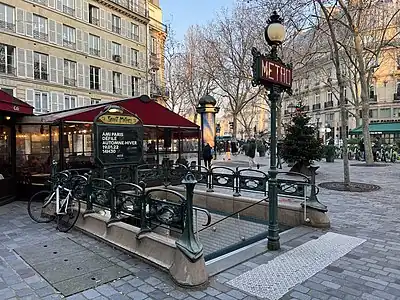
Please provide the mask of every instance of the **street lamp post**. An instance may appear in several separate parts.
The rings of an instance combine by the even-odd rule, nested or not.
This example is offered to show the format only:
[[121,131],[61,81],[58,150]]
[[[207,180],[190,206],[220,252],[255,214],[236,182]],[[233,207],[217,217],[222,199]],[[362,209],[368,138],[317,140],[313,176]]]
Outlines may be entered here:
[[276,166],[277,136],[276,116],[277,112],[277,103],[279,100],[281,92],[286,91],[290,94],[292,82],[292,71],[291,66],[284,64],[277,54],[277,47],[282,44],[285,37],[285,28],[282,23],[283,19],[274,11],[268,21],[268,25],[265,29],[265,38],[268,44],[271,48],[270,53],[263,55],[255,48],[252,49],[253,59],[253,78],[252,82],[253,86],[263,85],[269,91],[268,98],[270,102],[271,130],[271,149],[268,187],[269,207],[268,245],[268,250],[280,250],[280,242],[278,222],[277,216],[278,216],[277,170]]

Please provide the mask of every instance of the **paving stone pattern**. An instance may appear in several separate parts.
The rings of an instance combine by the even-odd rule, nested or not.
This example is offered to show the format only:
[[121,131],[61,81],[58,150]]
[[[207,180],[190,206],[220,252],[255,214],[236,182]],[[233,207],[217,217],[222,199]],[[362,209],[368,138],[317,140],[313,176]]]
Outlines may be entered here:
[[[281,299],[342,299],[346,300],[357,299],[400,299],[400,202],[398,198],[400,194],[400,164],[379,168],[351,167],[352,181],[379,184],[383,189],[369,193],[352,193],[321,190],[319,197],[328,206],[332,224],[330,231],[364,239],[364,243],[288,292]],[[26,203],[18,202],[0,207],[0,299],[58,299],[63,297],[41,276],[24,261],[13,249],[69,237],[80,245],[121,267],[128,270],[131,274],[107,284],[102,284],[96,287],[68,297],[68,299],[209,299],[257,299],[226,284],[228,281],[271,260],[280,255],[306,242],[317,238],[325,233],[319,230],[284,244],[280,251],[265,253],[213,277],[208,287],[197,290],[187,290],[176,287],[167,274],[77,231],[66,234],[57,232],[53,224],[37,224],[30,220],[26,212]],[[341,160],[335,160],[333,164],[322,163],[317,178],[317,182],[342,180]],[[233,159],[246,161],[245,157],[234,157]],[[267,167],[262,167],[261,170],[267,171]]]

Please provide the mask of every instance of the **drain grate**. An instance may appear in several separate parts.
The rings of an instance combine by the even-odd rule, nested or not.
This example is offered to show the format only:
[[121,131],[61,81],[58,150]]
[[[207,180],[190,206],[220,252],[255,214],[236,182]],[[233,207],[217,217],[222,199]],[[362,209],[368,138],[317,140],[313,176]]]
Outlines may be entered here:
[[97,286],[125,276],[130,275],[129,271],[117,265],[67,238],[63,238],[48,242],[14,249],[17,254],[56,289],[66,297],[85,290],[93,288]]

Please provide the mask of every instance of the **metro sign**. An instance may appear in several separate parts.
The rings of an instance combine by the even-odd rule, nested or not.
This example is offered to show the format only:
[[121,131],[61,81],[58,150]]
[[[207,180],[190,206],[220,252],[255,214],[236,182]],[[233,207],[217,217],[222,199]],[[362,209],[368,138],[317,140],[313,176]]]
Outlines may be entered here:
[[268,85],[275,84],[285,89],[290,90],[292,86],[292,69],[282,63],[272,60],[263,55],[258,55],[254,57],[253,66],[253,82],[257,85]]

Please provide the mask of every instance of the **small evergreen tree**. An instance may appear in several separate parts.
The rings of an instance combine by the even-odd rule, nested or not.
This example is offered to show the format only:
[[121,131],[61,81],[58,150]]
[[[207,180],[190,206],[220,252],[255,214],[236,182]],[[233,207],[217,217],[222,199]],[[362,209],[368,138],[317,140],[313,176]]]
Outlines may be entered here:
[[282,145],[281,154],[283,158],[286,162],[290,162],[294,164],[291,170],[293,172],[298,172],[308,174],[307,167],[315,160],[320,160],[323,155],[323,146],[321,141],[317,139],[316,132],[317,129],[309,124],[310,119],[304,110],[304,107],[301,103],[296,106],[296,110],[293,116],[290,124],[285,127],[285,138]]

